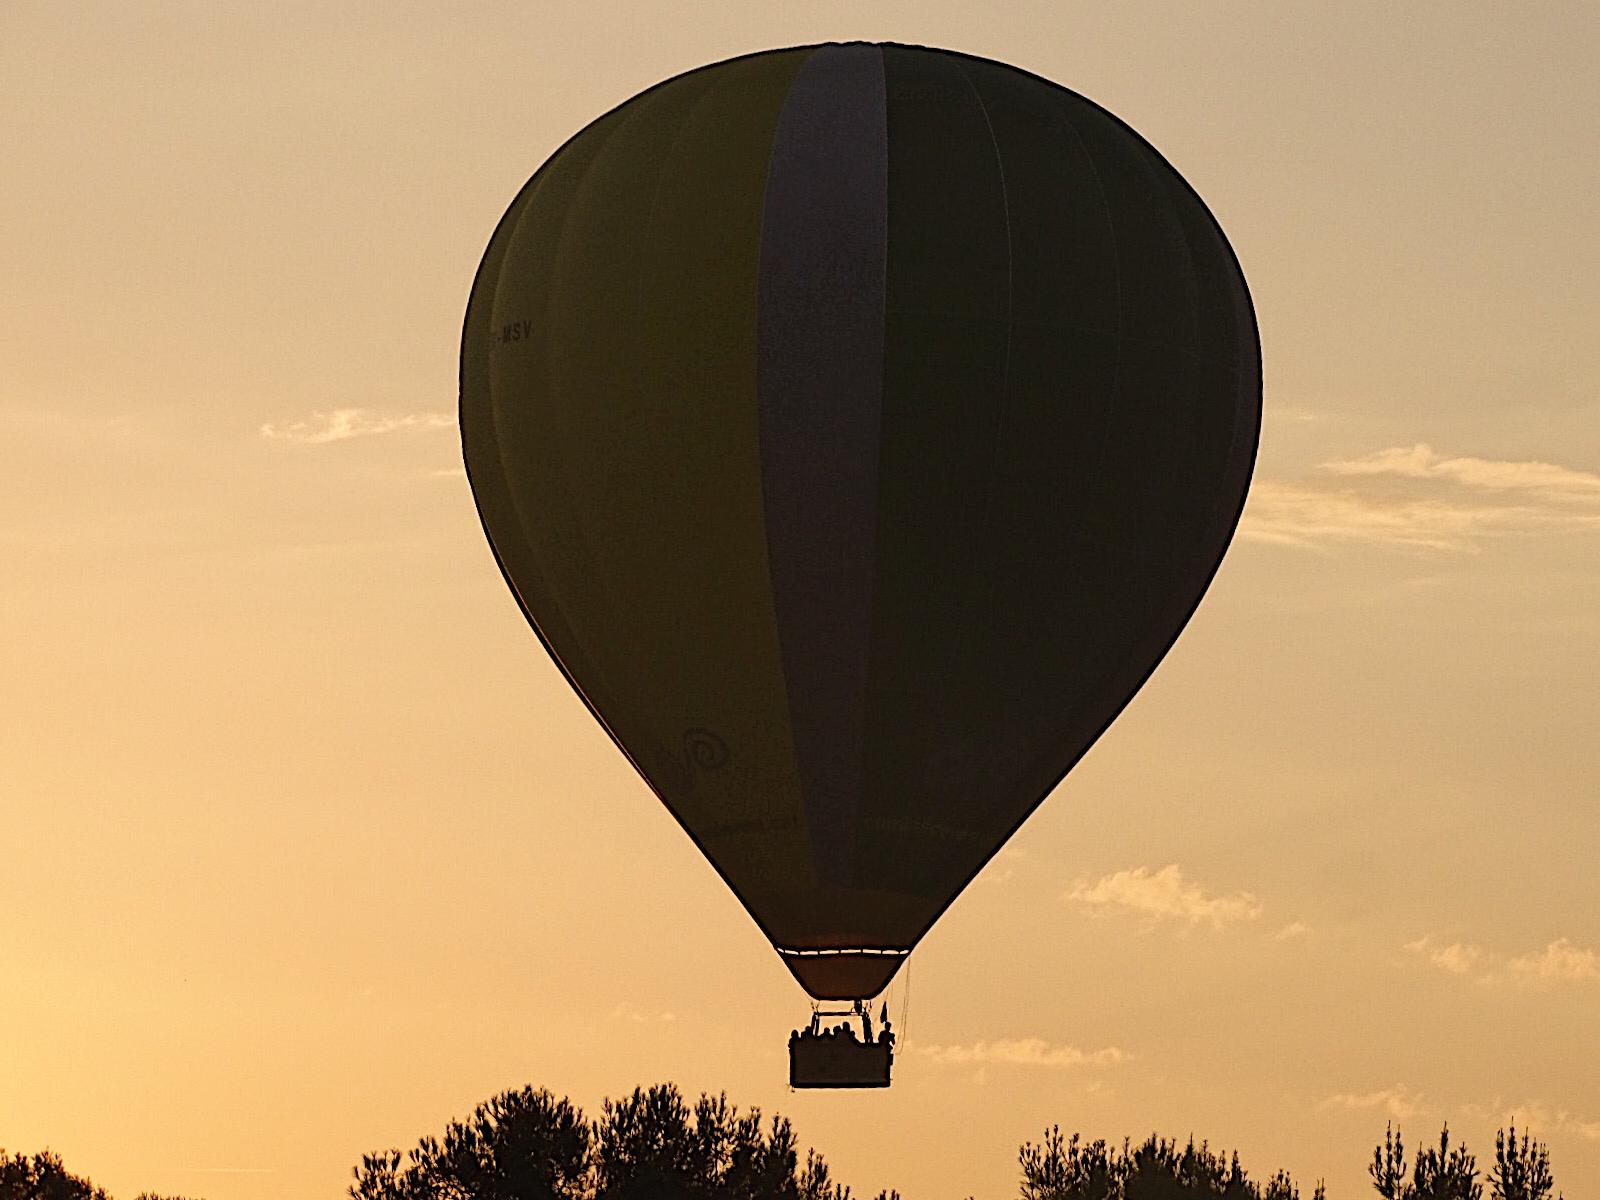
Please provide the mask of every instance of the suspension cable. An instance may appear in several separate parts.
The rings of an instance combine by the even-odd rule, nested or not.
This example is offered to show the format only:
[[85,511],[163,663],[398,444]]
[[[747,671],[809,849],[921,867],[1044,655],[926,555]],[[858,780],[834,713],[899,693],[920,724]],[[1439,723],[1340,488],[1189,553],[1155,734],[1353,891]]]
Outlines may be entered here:
[[911,964],[908,960],[905,966],[902,986],[898,1035],[896,1040],[899,1048],[903,1050],[907,1042],[907,1021],[909,1005],[911,981]]

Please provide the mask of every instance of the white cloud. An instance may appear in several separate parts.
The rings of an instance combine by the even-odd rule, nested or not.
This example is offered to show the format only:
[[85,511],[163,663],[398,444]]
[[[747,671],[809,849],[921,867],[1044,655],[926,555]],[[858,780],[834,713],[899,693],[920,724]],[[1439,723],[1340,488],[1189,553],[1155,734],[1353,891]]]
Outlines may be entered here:
[[1303,921],[1296,920],[1284,926],[1274,934],[1274,940],[1283,941],[1305,937],[1309,936],[1313,931],[1311,926]]
[[1600,1141],[1600,1120],[1587,1119],[1561,1107],[1554,1107],[1539,1100],[1529,1100],[1519,1105],[1506,1105],[1498,1099],[1490,1105],[1472,1104],[1464,1106],[1467,1111],[1504,1126],[1515,1125],[1520,1136],[1525,1133],[1542,1141],[1553,1133],[1567,1133],[1592,1141]]
[[911,1051],[944,1065],[1008,1065],[1053,1068],[1066,1068],[1120,1064],[1128,1059],[1129,1054],[1114,1046],[1090,1052],[1071,1045],[1055,1044],[1037,1037],[1031,1038],[982,1041],[964,1045],[935,1045],[913,1044]]
[[456,416],[447,412],[425,412],[406,414],[386,414],[364,408],[343,408],[325,412],[314,412],[310,417],[285,425],[266,423],[259,427],[260,436],[270,440],[281,440],[304,444],[324,444],[356,438],[381,435],[405,429],[435,429],[456,427]]
[[1482,515],[1435,502],[1413,501],[1404,502],[1302,484],[1263,480],[1253,484],[1240,526],[1240,536],[1248,540],[1300,548],[1318,548],[1333,544],[1366,544],[1398,548],[1465,551],[1475,549],[1472,539],[1484,522]]
[[1600,978],[1600,955],[1594,950],[1580,947],[1565,938],[1559,938],[1546,946],[1542,951],[1512,958],[1505,964],[1512,977],[1527,980],[1584,980]]
[[1424,956],[1434,965],[1453,974],[1474,977],[1483,985],[1496,985],[1509,982],[1524,986],[1600,979],[1600,952],[1576,944],[1564,937],[1552,941],[1539,950],[1509,957],[1494,954],[1476,945],[1460,942],[1440,943],[1428,935],[1403,945],[1405,949]]
[[1483,949],[1476,945],[1458,942],[1441,945],[1434,942],[1431,936],[1426,936],[1405,944],[1405,949],[1425,956],[1433,965],[1453,974],[1468,974],[1483,957]]
[[1154,872],[1140,867],[1108,874],[1091,885],[1080,881],[1064,895],[1065,899],[1105,911],[1120,909],[1137,913],[1152,919],[1169,919],[1187,922],[1191,926],[1207,922],[1215,929],[1236,921],[1255,919],[1263,909],[1254,895],[1243,891],[1228,895],[1208,895],[1200,885],[1185,880],[1178,864],[1170,864]]
[[1530,492],[1552,500],[1600,502],[1600,475],[1537,461],[1488,460],[1474,457],[1443,458],[1427,444],[1419,443],[1409,447],[1391,447],[1357,459],[1322,463],[1322,469],[1343,476],[1388,476],[1446,481],[1474,490]]
[[1423,1111],[1423,1101],[1421,1096],[1403,1085],[1398,1084],[1393,1087],[1365,1093],[1342,1093],[1329,1096],[1320,1107],[1325,1109],[1338,1108],[1353,1110],[1381,1110],[1389,1117],[1396,1120],[1407,1119]]
[[1408,447],[1391,447],[1359,458],[1326,462],[1318,468],[1324,478],[1296,481],[1262,480],[1253,485],[1240,529],[1241,536],[1260,542],[1310,548],[1339,544],[1362,544],[1408,549],[1472,552],[1487,538],[1521,534],[1600,529],[1600,475],[1539,461],[1512,461],[1462,457],[1446,458],[1421,443]]

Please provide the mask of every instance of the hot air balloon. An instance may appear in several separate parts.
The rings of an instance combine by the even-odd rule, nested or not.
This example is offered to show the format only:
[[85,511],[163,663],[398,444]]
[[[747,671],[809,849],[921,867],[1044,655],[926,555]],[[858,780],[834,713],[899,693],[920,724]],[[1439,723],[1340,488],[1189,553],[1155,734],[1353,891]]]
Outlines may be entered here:
[[529,180],[495,229],[472,288],[462,340],[460,414],[465,463],[487,538],[522,611],[574,690],[751,915],[809,996],[864,1012],[943,911],[1096,740],[1152,672],[1199,603],[1233,535],[1251,475],[1260,425],[1260,343],[1244,277],[1220,227],[1192,188],[1131,128],[1083,96],[1017,68],[961,53],[896,44],[844,43],[773,50],[702,67],[645,90],[576,133]]

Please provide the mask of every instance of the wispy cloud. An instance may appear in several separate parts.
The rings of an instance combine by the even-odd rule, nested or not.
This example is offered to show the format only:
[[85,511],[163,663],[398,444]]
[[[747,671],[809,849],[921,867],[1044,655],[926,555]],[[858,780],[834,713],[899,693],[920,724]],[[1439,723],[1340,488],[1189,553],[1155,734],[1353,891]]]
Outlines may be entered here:
[[1319,1107],[1325,1109],[1380,1110],[1392,1119],[1399,1120],[1407,1119],[1425,1110],[1422,1097],[1403,1085],[1398,1084],[1392,1087],[1364,1093],[1341,1093],[1328,1096]]
[[1118,1065],[1131,1057],[1119,1048],[1109,1047],[1094,1051],[1085,1051],[1075,1046],[1053,1043],[1037,1037],[1032,1038],[979,1041],[969,1044],[936,1045],[916,1044],[911,1047],[912,1052],[944,1065],[1003,1065],[1062,1069],[1089,1066]]
[[1404,949],[1422,955],[1433,965],[1452,974],[1471,977],[1487,985],[1510,983],[1527,986],[1600,980],[1600,952],[1577,944],[1564,937],[1553,940],[1540,949],[1513,956],[1496,955],[1474,944],[1455,942],[1446,944],[1425,936],[1404,945]]
[[1313,931],[1312,927],[1304,921],[1296,920],[1280,928],[1273,936],[1273,940],[1280,941],[1293,940],[1310,936]]
[[1403,501],[1304,484],[1262,480],[1253,485],[1240,527],[1240,536],[1248,540],[1305,549],[1318,549],[1341,544],[1364,544],[1397,548],[1443,550],[1473,550],[1473,538],[1484,522],[1481,515],[1438,502]]
[[1454,974],[1468,974],[1483,957],[1483,949],[1476,945],[1458,942],[1440,945],[1427,935],[1414,941],[1405,944],[1404,949],[1424,956],[1436,967]]
[[1537,461],[1490,460],[1472,457],[1443,458],[1428,445],[1419,443],[1408,448],[1392,447],[1357,459],[1327,462],[1322,469],[1343,476],[1384,476],[1445,481],[1476,490],[1532,493],[1548,499],[1600,501],[1600,475]]
[[1541,1110],[1531,1105],[1523,1110],[1523,1119],[1537,1128],[1576,1135],[1590,1141],[1600,1142],[1600,1120],[1581,1117],[1564,1109]]
[[1358,544],[1441,551],[1472,552],[1486,539],[1511,535],[1600,529],[1600,475],[1545,462],[1442,456],[1427,444],[1390,448],[1357,458],[1324,462],[1313,478],[1299,481],[1260,480],[1253,486],[1241,526],[1241,536],[1267,543],[1312,548],[1341,544]]
[[1550,1105],[1540,1100],[1530,1100],[1518,1105],[1509,1105],[1498,1099],[1490,1104],[1467,1104],[1462,1109],[1469,1115],[1507,1126],[1514,1124],[1519,1129],[1541,1139],[1553,1133],[1567,1133],[1592,1141],[1600,1142],[1600,1121],[1578,1115],[1563,1107]]
[[1538,952],[1511,958],[1506,964],[1507,971],[1514,977],[1530,980],[1587,980],[1600,978],[1600,955],[1594,950],[1577,946],[1565,938],[1558,938]]
[[425,412],[405,414],[385,413],[365,408],[343,408],[324,412],[315,412],[307,418],[284,425],[265,423],[259,427],[259,436],[271,440],[280,440],[303,444],[323,444],[385,434],[408,429],[434,429],[453,428],[456,424],[456,417],[448,412]]
[[1104,876],[1093,883],[1079,882],[1064,894],[1065,899],[1102,911],[1120,910],[1139,914],[1153,920],[1174,920],[1191,925],[1209,924],[1215,929],[1238,921],[1255,919],[1262,913],[1262,906],[1253,894],[1243,891],[1227,895],[1208,894],[1201,886],[1185,879],[1180,867],[1174,863],[1153,871],[1145,867],[1132,868]]

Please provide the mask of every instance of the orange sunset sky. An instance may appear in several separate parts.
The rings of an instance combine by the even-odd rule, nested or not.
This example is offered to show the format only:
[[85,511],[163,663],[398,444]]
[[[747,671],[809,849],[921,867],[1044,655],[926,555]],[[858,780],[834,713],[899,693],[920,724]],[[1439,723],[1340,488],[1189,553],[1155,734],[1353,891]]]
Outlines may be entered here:
[[[895,1186],[910,1200],[1014,1195],[1016,1146],[1054,1121],[1092,1136],[1190,1133],[1353,1199],[1387,1120],[1422,1142],[1447,1119],[1484,1162],[1497,1125],[1513,1116],[1547,1141],[1567,1196],[1600,1194],[1600,318],[1600,252],[1594,232],[1600,7],[1592,3],[775,3],[6,3],[0,5],[0,630],[0,1147],[53,1151],[122,1198],[147,1189],[231,1200],[340,1196],[362,1152],[410,1144],[504,1087],[543,1085],[584,1105],[663,1079],[787,1114],[857,1193]],[[568,135],[644,87],[697,65],[768,47],[847,38],[926,43],[1008,61],[1082,92],[1134,125],[1192,182],[1227,231],[1253,290],[1264,345],[1266,418],[1252,496],[1233,547],[1190,627],[1126,713],[925,940],[890,995],[909,1006],[894,1088],[884,1094],[790,1093],[784,1042],[808,1004],[762,936],[558,676],[498,576],[462,473],[454,416],[461,315],[483,245],[517,188]]]

